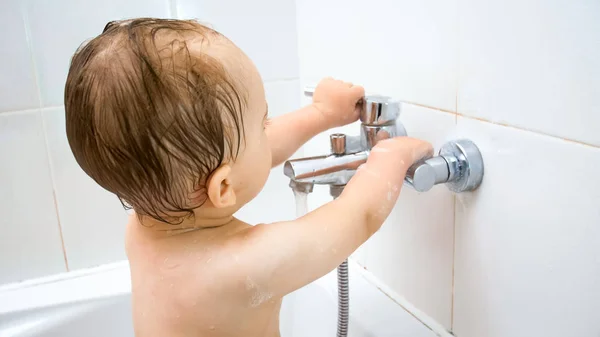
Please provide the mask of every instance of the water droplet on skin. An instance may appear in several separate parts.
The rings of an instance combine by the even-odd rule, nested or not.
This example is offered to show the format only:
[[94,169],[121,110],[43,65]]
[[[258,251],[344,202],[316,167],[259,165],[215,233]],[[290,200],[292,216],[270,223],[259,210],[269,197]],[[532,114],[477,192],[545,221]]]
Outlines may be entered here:
[[166,264],[167,264],[169,258],[167,257],[166,256],[163,263]]
[[208,328],[211,330],[215,330],[215,326],[213,325],[212,325]]
[[171,288],[173,288],[174,284],[172,283],[168,286]]
[[194,239],[193,242],[194,244],[197,243],[197,239]]
[[210,263],[211,259],[212,261],[212,256],[210,259],[209,257],[206,261],[207,264]]

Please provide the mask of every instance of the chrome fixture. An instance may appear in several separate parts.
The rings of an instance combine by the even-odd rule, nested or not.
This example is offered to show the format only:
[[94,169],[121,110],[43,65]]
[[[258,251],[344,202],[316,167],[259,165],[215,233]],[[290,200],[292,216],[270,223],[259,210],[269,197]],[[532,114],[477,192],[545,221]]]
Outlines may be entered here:
[[[313,184],[318,184],[339,186],[347,184],[360,165],[366,162],[370,151],[379,141],[387,138],[407,135],[405,128],[398,120],[401,110],[400,101],[394,100],[386,96],[367,94],[361,103],[360,119],[361,123],[359,136],[349,136],[339,133],[330,135],[330,154],[321,156],[309,157],[286,161],[284,165],[284,174],[291,179],[290,187],[297,189],[291,185],[302,183],[304,190]],[[476,145],[468,140],[460,139],[448,142],[442,146],[437,157],[424,159],[412,165],[406,173],[405,183],[421,193],[427,191],[435,185],[444,183],[452,191],[457,193],[475,190],[480,184],[484,174],[482,157]],[[305,95],[312,96],[314,88],[306,88]],[[332,196],[337,193],[331,190]]]
[[441,148],[437,157],[430,158],[416,163],[411,166],[406,173],[405,182],[417,191],[422,192],[430,190],[434,185],[444,183],[453,192],[457,193],[474,190],[480,185],[484,175],[483,160],[479,150],[474,143],[469,140],[463,139],[446,142]]

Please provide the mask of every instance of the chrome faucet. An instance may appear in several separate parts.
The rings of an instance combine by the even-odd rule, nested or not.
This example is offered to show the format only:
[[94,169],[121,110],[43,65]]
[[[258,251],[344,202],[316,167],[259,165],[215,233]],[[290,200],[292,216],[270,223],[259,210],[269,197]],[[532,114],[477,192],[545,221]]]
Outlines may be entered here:
[[[284,174],[291,179],[290,188],[312,191],[313,184],[330,185],[332,197],[339,193],[340,187],[348,183],[360,165],[366,162],[370,151],[379,141],[388,138],[407,135],[405,128],[398,120],[401,110],[401,102],[386,96],[374,95],[366,95],[361,102],[360,120],[361,124],[359,136],[349,136],[338,133],[330,135],[331,154],[327,155],[303,158],[286,161],[284,165]],[[438,156],[424,159],[412,165],[406,173],[405,183],[421,193],[427,191],[437,184],[445,183],[450,190],[457,193],[476,189],[481,183],[483,176],[483,161],[480,152],[473,142],[463,139],[448,142],[442,146]],[[304,93],[310,97],[315,89],[307,88]]]

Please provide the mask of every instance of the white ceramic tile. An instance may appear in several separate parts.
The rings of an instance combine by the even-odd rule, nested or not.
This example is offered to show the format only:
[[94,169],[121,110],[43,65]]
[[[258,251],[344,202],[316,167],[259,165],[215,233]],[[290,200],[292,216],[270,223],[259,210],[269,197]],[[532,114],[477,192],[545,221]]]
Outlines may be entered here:
[[43,109],[43,114],[46,130],[52,171],[58,208],[69,266],[71,270],[88,267],[119,260],[125,259],[124,242],[124,234],[127,221],[127,214],[117,197],[102,188],[82,171],[73,156],[67,140],[65,128],[65,114],[63,108]]
[[22,15],[22,9],[18,0],[5,0],[0,3],[0,20],[3,28],[0,34],[0,80],[0,111],[15,111],[30,108],[37,108],[39,104],[38,90],[35,81],[33,65],[30,49],[28,47],[24,21]]
[[[271,173],[265,186],[258,196],[238,212],[236,216],[242,220],[251,224],[268,223],[293,219],[295,216],[295,202],[293,193],[288,186],[289,182],[288,178],[284,176],[282,165],[272,169]],[[300,95],[299,84],[297,80],[294,81],[281,81],[265,83],[265,88],[267,99],[269,106],[269,115],[273,117],[296,110],[300,107]]]
[[267,82],[264,84],[266,96],[269,108],[269,116],[274,117],[297,110],[301,107],[301,90],[299,80],[282,81],[275,81]]
[[41,118],[38,110],[26,112],[0,114],[0,215],[0,229],[2,233],[0,237],[0,283],[13,282],[44,275],[66,271],[60,236],[60,231],[53,196],[52,186]]
[[429,0],[425,1],[395,0],[375,0],[368,3],[360,0],[297,0],[298,32],[301,78],[305,80],[316,81],[325,76],[332,76],[362,84],[370,91],[393,96],[409,101],[451,111],[455,111],[457,78],[456,69],[457,58],[456,37],[456,0]]
[[59,1],[45,0],[26,0],[27,23],[30,28],[30,36],[41,89],[42,102],[44,106],[55,106],[63,104],[63,91],[71,58],[78,47],[84,42],[102,33],[103,28],[109,21],[137,17],[167,17],[169,13],[168,0],[133,0],[121,1],[117,0],[95,1],[63,0]]
[[483,184],[477,192],[456,196],[456,243],[454,331],[457,336],[465,337],[600,336],[600,208],[600,177],[597,169],[600,164],[600,149],[565,141],[559,139],[465,118],[458,118],[458,133],[475,141],[484,156],[485,174]]
[[177,0],[177,6],[179,18],[190,19],[196,19],[208,25],[225,35],[240,47],[255,63],[265,81],[280,79],[297,78],[299,74],[298,67],[298,54],[294,0],[261,0],[251,1],[229,0],[214,1],[204,0]]
[[[366,244],[367,252],[366,265],[367,269],[418,308],[449,329],[451,325],[454,218],[454,195],[444,186],[436,186],[426,193],[418,193],[404,185],[397,205],[383,226]],[[455,122],[455,115],[405,104],[401,118],[410,136],[430,141],[436,150],[445,142],[454,138]]]
[[563,1],[549,1],[537,0],[524,2],[519,0],[497,1],[458,0],[460,4],[459,36],[460,64],[458,110],[464,114],[588,143],[600,146],[600,135],[597,131],[600,124],[600,42],[600,2],[593,0]]

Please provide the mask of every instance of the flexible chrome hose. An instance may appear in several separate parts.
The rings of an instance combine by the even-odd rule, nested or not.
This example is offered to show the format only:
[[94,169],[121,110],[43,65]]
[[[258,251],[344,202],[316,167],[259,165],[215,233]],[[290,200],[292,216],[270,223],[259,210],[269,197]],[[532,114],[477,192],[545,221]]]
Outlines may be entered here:
[[338,284],[338,314],[337,337],[346,337],[348,333],[349,313],[349,285],[348,264],[348,260],[346,260],[337,268]]
[[[347,258],[343,263],[339,265],[337,269],[338,287],[338,308],[337,337],[347,337],[348,333],[349,317],[349,285],[348,262]],[[345,186],[346,185],[330,185],[330,194],[335,199],[340,196]]]

